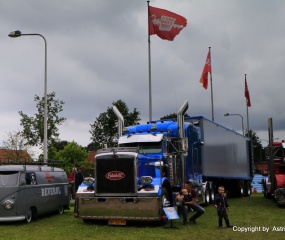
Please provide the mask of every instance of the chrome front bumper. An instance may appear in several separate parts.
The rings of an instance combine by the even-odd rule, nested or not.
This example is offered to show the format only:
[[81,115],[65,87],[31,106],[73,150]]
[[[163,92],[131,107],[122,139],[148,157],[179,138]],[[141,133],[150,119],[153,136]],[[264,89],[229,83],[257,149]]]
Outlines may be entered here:
[[161,206],[160,198],[156,197],[92,197],[88,198],[80,197],[78,199],[78,217],[82,219],[107,219],[105,220],[114,219],[135,220],[140,221],[157,221],[161,220],[162,211]]
[[25,216],[15,216],[11,217],[0,217],[0,222],[10,222],[17,221],[21,221],[25,219]]

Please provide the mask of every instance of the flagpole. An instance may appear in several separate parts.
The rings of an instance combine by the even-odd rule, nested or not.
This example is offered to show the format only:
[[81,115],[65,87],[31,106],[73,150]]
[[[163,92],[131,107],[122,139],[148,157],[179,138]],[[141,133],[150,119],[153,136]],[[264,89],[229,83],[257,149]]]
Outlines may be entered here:
[[148,9],[148,58],[149,74],[149,121],[153,120],[152,119],[152,96],[151,79],[151,57],[150,42],[151,44],[150,40],[150,36],[149,23],[150,18],[149,17],[149,2],[151,1],[147,1]]
[[[249,135],[249,122],[248,109],[248,100],[246,97],[246,103],[247,117],[247,129],[248,137],[252,137]],[[246,79],[246,73],[245,76],[245,82],[247,82]]]
[[[211,70],[210,76],[211,90],[211,102],[212,116],[212,121],[214,121],[214,114],[213,99],[213,93],[212,78],[212,72]],[[211,47],[209,47],[209,52],[211,57]],[[212,64],[212,59],[211,61],[211,66]]]

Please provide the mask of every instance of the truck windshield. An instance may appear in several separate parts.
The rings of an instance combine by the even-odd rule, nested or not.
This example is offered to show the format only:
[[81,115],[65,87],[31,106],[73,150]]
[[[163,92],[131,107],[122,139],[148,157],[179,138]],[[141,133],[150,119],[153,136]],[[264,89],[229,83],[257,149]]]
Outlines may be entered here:
[[162,150],[162,141],[158,142],[140,142],[124,143],[119,145],[119,147],[137,147],[139,149],[139,153],[145,154],[146,153],[160,153]]
[[10,171],[1,171],[0,174],[0,187],[11,186],[15,186],[17,185],[18,177],[18,172]]

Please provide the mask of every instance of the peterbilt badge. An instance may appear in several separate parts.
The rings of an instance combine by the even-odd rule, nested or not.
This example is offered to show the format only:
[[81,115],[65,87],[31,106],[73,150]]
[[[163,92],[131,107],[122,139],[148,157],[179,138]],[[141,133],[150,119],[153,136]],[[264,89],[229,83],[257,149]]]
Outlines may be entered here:
[[125,176],[126,175],[122,172],[118,171],[112,171],[107,173],[106,172],[105,176],[107,179],[112,180],[120,180],[124,178]]

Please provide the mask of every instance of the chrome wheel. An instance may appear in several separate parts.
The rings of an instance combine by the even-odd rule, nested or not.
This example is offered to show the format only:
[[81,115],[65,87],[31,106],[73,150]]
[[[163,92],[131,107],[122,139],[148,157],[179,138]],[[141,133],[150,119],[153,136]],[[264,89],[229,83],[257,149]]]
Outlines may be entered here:
[[59,205],[58,212],[60,215],[64,213],[64,209],[62,205],[60,207]]
[[30,223],[32,219],[32,212],[31,207],[26,213],[26,214],[25,218],[27,223]]

